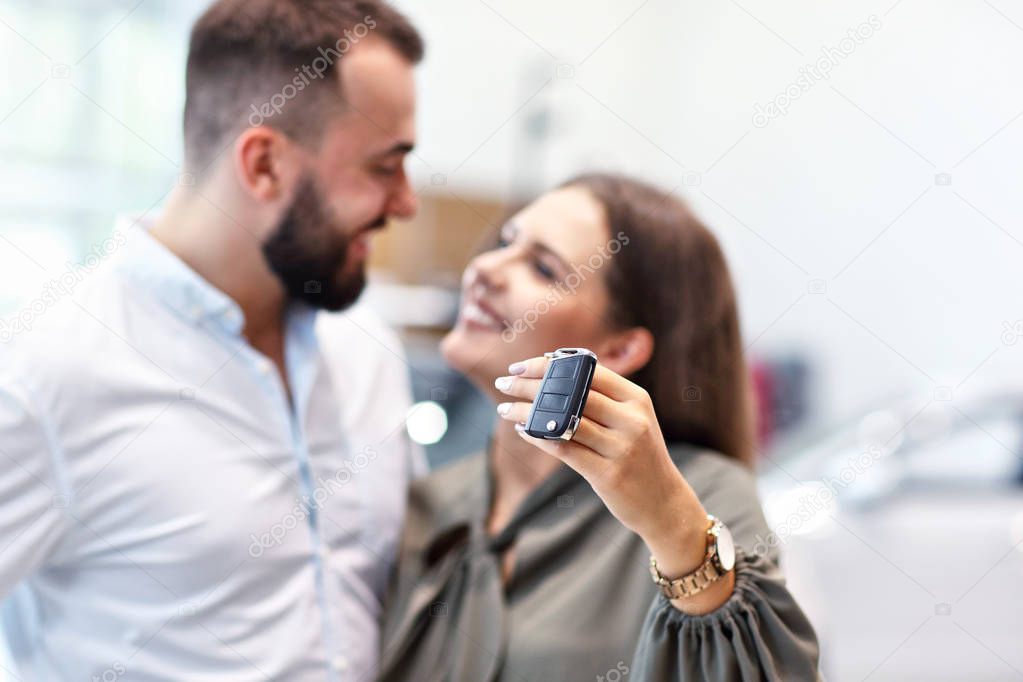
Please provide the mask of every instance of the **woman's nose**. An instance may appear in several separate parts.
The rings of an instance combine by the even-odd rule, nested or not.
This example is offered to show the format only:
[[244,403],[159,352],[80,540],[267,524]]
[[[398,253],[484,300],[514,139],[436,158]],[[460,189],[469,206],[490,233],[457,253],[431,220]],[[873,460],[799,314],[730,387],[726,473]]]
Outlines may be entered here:
[[488,290],[496,289],[502,287],[505,281],[505,273],[508,262],[508,256],[503,253],[503,248],[478,255],[471,263],[470,270],[474,270],[475,284],[484,286]]

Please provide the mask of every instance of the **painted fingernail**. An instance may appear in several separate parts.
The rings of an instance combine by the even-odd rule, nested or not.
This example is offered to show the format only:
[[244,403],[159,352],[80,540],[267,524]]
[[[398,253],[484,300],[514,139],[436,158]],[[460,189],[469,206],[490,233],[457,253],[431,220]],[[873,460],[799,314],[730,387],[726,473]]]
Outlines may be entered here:
[[504,391],[508,390],[511,386],[512,382],[512,377],[506,377],[499,377],[495,382],[495,387],[500,390]]
[[502,403],[497,406],[497,412],[501,415],[505,415],[509,413],[511,409],[512,405],[511,403]]
[[524,433],[525,431],[525,424],[520,422],[514,423],[514,427],[517,432]]
[[517,362],[510,365],[508,369],[510,375],[518,375],[524,373],[526,370],[526,362]]

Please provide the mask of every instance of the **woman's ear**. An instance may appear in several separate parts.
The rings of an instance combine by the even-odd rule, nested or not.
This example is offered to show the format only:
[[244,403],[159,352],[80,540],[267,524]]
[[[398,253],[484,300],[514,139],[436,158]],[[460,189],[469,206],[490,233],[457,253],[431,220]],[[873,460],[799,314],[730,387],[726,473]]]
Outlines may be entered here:
[[598,353],[599,362],[621,376],[628,377],[641,369],[650,361],[654,347],[654,338],[651,332],[643,327],[633,327],[622,332],[616,333],[603,345],[602,352]]

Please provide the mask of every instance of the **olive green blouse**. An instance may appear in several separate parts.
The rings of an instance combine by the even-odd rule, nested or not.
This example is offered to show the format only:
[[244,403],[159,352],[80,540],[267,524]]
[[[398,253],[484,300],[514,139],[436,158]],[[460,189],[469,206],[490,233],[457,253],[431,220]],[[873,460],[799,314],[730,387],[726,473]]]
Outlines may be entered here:
[[[671,455],[707,510],[729,525],[738,549],[735,590],[727,602],[710,614],[692,617],[674,608],[653,583],[648,570],[649,553],[641,539],[616,521],[586,481],[566,465],[554,473],[527,497],[505,530],[493,537],[485,531],[492,487],[488,456],[481,453],[439,470],[413,485],[398,564],[392,579],[384,618],[379,679],[388,682],[433,681],[614,682],[770,680],[819,680],[817,641],[812,627],[786,588],[774,552],[759,557],[744,550],[769,533],[757,498],[754,478],[745,467],[719,454],[676,445]],[[500,573],[500,552],[515,545],[514,573],[503,586]]]

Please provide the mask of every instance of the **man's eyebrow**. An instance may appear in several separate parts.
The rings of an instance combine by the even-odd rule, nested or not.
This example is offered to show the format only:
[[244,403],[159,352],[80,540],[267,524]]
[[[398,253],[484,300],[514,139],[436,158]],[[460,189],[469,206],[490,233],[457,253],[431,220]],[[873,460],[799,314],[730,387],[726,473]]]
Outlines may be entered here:
[[406,141],[401,141],[377,155],[383,157],[399,154],[404,155],[412,152],[414,148],[414,144]]

